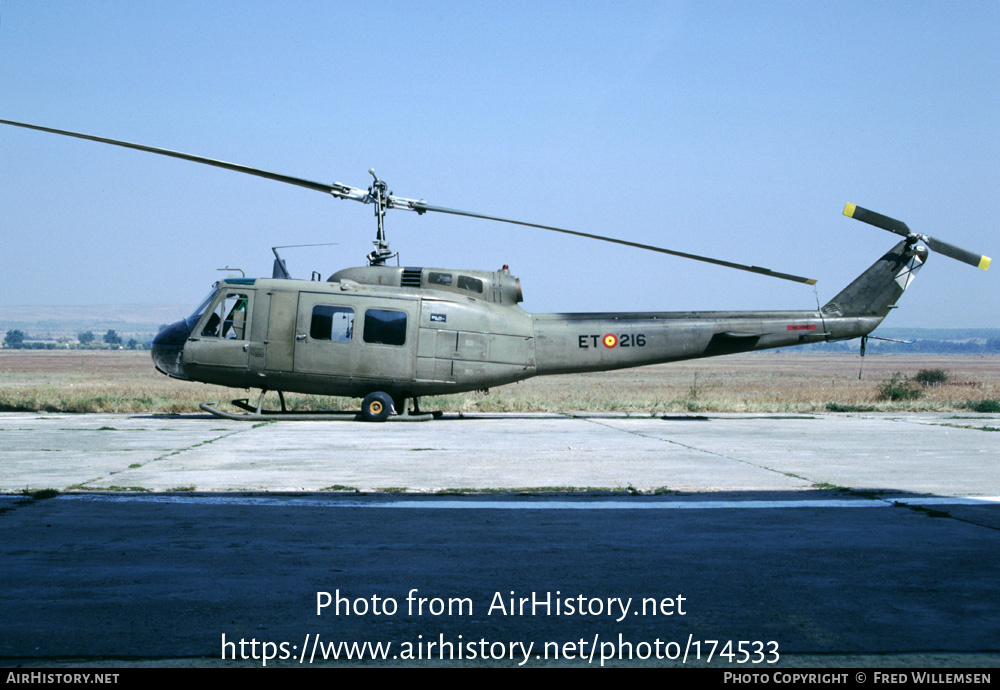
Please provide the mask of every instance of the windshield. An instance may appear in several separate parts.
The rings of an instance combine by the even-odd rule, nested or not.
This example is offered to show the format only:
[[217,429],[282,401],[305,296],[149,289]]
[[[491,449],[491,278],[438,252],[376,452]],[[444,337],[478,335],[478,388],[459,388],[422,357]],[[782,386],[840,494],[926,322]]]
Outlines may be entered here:
[[196,324],[203,314],[215,295],[218,288],[214,287],[205,298],[186,320],[189,329],[193,329]]

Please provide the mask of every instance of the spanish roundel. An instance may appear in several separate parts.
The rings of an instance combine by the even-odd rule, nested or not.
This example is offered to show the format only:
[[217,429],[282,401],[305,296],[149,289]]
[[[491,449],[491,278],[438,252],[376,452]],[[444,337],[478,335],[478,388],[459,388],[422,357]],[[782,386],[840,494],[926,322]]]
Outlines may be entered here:
[[606,334],[603,338],[603,343],[605,347],[610,349],[615,347],[618,342],[618,338],[613,334]]

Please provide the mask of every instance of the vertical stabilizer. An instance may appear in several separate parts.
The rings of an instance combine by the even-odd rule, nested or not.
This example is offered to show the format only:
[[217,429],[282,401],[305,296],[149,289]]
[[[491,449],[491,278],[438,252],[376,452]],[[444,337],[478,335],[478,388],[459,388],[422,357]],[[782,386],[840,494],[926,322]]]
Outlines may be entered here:
[[928,252],[926,248],[912,246],[908,240],[904,240],[891,249],[822,308],[824,314],[832,316],[863,317],[873,317],[884,318],[895,304],[904,291],[912,282],[916,274],[927,258]]

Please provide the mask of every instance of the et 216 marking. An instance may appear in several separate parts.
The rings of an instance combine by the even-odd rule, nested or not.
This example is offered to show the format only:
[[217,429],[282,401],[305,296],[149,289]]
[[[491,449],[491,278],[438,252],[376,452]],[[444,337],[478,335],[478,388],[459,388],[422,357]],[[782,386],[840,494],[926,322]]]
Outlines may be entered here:
[[608,349],[613,349],[617,347],[644,347],[646,344],[646,338],[645,334],[639,334],[627,333],[618,335],[609,333],[604,335],[578,335],[578,344],[579,348],[599,347],[601,345]]

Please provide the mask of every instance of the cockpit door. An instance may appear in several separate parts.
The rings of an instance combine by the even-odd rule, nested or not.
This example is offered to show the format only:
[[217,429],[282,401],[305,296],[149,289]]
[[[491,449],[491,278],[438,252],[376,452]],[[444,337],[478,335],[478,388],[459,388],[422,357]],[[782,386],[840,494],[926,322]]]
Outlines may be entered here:
[[241,375],[245,374],[248,368],[250,345],[250,330],[254,291],[241,286],[219,291],[213,303],[192,332],[184,349],[184,365],[216,367],[222,370],[230,370]]

